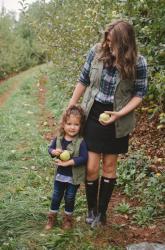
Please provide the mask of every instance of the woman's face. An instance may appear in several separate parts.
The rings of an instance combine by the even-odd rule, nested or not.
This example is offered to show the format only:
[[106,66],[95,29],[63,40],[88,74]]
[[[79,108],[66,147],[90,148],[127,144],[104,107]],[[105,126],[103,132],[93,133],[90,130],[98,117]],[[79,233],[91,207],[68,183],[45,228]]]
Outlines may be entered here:
[[112,45],[111,33],[109,33],[107,37],[107,43],[109,47],[110,49]]
[[115,58],[116,53],[115,55],[115,51],[112,43],[112,35],[110,31],[107,37],[107,43],[109,47],[110,52]]

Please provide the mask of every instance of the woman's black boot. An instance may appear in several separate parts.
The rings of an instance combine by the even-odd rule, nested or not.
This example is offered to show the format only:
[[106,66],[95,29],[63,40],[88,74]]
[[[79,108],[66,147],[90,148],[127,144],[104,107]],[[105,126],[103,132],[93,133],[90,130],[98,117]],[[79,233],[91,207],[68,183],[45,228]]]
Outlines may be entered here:
[[116,183],[116,178],[111,178],[103,177],[102,175],[101,180],[99,194],[98,210],[98,214],[97,216],[91,225],[92,229],[93,228],[99,224],[105,225],[106,223],[106,214],[109,202],[112,195],[112,193]]
[[88,207],[88,214],[86,219],[86,223],[91,224],[95,218],[97,214],[97,203],[98,189],[99,179],[92,181],[86,181],[86,195]]

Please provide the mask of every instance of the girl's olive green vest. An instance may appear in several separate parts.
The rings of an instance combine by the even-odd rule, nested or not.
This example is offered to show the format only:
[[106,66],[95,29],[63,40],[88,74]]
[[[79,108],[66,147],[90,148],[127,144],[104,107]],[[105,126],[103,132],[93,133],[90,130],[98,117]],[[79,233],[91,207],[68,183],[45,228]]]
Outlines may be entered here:
[[[80,166],[72,166],[73,184],[76,185],[77,185],[84,182],[85,180],[85,176],[86,166],[82,165]],[[69,144],[68,145],[66,149],[67,150],[70,152],[71,158],[73,157],[77,157],[79,156],[79,152],[81,141],[82,143],[83,138],[79,137],[77,137]],[[62,149],[61,141],[62,141],[63,136],[58,136],[56,142],[56,147]]]
[[[89,113],[94,101],[96,95],[99,91],[99,86],[100,84],[103,67],[103,62],[99,60],[98,60],[97,56],[97,52],[91,64],[90,75],[90,84],[86,89],[82,102],[82,107],[84,110],[86,114],[87,117]],[[117,74],[117,79],[114,96],[113,110],[115,111],[119,111],[120,110],[130,101],[133,96],[134,86],[134,82],[130,80],[121,80],[119,76],[119,74]],[[134,111],[132,111],[115,122],[116,139],[125,136],[131,132],[132,132],[135,126],[135,118]]]

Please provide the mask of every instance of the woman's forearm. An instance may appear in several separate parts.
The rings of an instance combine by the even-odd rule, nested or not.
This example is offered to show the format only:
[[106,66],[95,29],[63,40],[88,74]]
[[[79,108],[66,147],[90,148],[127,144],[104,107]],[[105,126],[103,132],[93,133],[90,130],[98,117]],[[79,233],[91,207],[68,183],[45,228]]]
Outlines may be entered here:
[[87,87],[80,82],[78,82],[75,88],[72,96],[69,103],[69,106],[77,104],[80,98],[84,93],[86,88]]
[[104,112],[110,115],[110,117],[106,122],[104,121],[100,121],[101,124],[106,125],[107,125],[121,118],[121,117],[126,115],[132,111],[137,108],[142,101],[142,98],[137,96],[135,96],[119,111],[106,111]]
[[134,96],[128,103],[127,105],[122,108],[119,112],[119,115],[122,116],[126,115],[127,114],[137,108],[142,101],[142,98],[137,96]]

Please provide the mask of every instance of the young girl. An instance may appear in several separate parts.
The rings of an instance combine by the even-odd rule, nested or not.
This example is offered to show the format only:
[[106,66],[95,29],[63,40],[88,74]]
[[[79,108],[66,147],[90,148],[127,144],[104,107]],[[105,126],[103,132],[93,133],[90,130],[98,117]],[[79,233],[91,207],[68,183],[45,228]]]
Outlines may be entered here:
[[[133,130],[135,126],[134,117],[134,110],[138,107],[146,93],[147,87],[147,64],[145,58],[138,53],[136,43],[135,34],[133,26],[126,21],[122,20],[118,20],[109,24],[105,31],[103,39],[100,43],[95,45],[89,52],[78,82],[74,91],[69,105],[76,104],[84,93],[82,105],[87,115],[87,119],[85,129],[84,138],[88,148],[87,178],[86,185],[86,191],[88,207],[88,217],[85,221],[93,226],[106,223],[106,215],[108,206],[116,181],[116,171],[118,155],[128,151],[129,139],[129,135]],[[108,119],[103,121],[99,118],[101,113],[105,113],[109,114]],[[102,166],[102,175],[99,182],[99,167]],[[99,163],[102,159],[102,164]]]
[[[85,118],[84,112],[80,106],[73,106],[69,107],[63,115],[61,125],[59,130],[59,134],[61,134],[54,139],[49,147],[48,151],[51,156],[56,158],[57,171],[56,171],[54,183],[54,190],[50,210],[48,214],[48,220],[45,229],[48,230],[52,229],[56,222],[57,216],[62,198],[64,197],[65,205],[65,214],[63,222],[63,229],[70,229],[72,226],[72,216],[74,209],[75,200],[76,194],[81,182],[84,182],[85,178],[85,165],[87,162],[88,154],[85,142],[81,136],[82,134]],[[69,151],[70,159],[64,161],[60,159],[60,154],[65,150]]]

